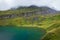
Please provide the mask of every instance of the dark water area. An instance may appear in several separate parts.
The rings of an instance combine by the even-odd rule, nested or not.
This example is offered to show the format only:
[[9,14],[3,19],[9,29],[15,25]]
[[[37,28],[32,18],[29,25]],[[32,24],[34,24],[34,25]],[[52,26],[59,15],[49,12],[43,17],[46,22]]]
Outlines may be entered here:
[[7,26],[0,26],[0,40],[40,40],[43,36],[44,34],[45,36],[46,31],[44,29],[35,27],[19,27]]

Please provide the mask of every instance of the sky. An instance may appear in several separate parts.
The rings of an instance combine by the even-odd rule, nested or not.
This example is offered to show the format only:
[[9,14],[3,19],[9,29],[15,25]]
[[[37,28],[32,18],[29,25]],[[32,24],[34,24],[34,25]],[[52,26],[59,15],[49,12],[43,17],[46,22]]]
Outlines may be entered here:
[[0,0],[0,10],[6,10],[14,7],[23,6],[28,6],[32,5],[43,6],[47,6],[57,10],[60,10],[60,0]]

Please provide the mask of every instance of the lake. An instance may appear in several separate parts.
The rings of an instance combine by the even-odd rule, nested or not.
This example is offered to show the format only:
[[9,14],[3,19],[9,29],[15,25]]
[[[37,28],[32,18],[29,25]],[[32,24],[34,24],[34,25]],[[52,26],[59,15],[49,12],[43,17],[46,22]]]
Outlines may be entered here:
[[9,26],[0,26],[0,40],[39,40],[45,35],[46,31],[44,29],[36,27],[21,27]]

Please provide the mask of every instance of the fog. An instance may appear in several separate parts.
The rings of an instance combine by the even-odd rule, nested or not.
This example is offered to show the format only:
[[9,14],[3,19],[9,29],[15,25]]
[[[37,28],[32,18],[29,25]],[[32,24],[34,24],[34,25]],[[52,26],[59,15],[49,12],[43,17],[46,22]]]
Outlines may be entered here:
[[0,0],[0,10],[7,10],[13,7],[24,6],[36,5],[39,6],[48,6],[57,10],[60,10],[60,0]]

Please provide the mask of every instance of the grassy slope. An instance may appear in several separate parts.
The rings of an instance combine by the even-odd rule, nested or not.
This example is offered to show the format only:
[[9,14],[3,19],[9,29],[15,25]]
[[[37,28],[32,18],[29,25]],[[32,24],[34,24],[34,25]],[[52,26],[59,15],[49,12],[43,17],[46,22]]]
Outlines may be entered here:
[[55,28],[49,31],[42,39],[43,40],[60,40],[60,27],[56,28]]
[[58,15],[51,18],[55,19],[54,20],[52,25],[47,28],[48,32],[47,33],[42,39],[43,40],[60,40],[60,15]]
[[[58,15],[50,17],[52,15],[48,16],[42,16],[44,15],[37,16],[33,15],[35,16],[27,17],[29,18],[19,17],[11,19],[6,19],[0,20],[0,25],[11,25],[22,26],[20,25],[27,26],[36,26],[41,27],[45,29],[56,23],[57,21],[60,22],[60,17],[59,19],[60,15]],[[0,15],[13,14],[25,12],[24,13],[26,12],[38,10],[39,9],[34,9],[30,8],[29,10],[29,8],[27,9],[15,10],[10,10],[2,12],[0,12]],[[37,20],[34,20],[35,17],[38,17]]]
[[[41,15],[41,16],[38,16],[38,20],[33,20],[34,17],[32,16],[28,18],[24,18],[24,17],[17,17],[17,18],[13,18],[13,19],[4,19],[4,20],[0,20],[0,25],[6,26],[5,25],[26,26],[26,27],[30,27],[33,26],[33,27],[39,27],[47,30],[47,34],[46,34],[46,37],[43,38],[43,40],[59,40],[59,38],[60,36],[59,36],[60,33],[57,31],[56,30],[58,30],[58,27],[60,27],[60,14],[59,15],[56,15],[51,17],[50,16],[43,16]],[[13,14],[13,13],[21,13],[24,12],[25,13],[25,12],[34,11],[38,9],[22,9],[22,10],[14,10],[12,11],[10,10],[10,11],[0,12],[0,15]],[[55,31],[53,31],[53,29],[56,29]],[[58,36],[58,38],[55,39],[55,37],[57,37]],[[54,35],[56,34],[57,36]],[[53,38],[52,36],[54,36]],[[34,16],[37,17],[37,16]],[[51,39],[50,39],[51,36]],[[50,36],[50,35],[52,35]],[[57,28],[57,29],[56,28]],[[59,28],[60,29],[60,28]],[[51,32],[50,32],[51,31]],[[56,32],[55,32],[56,31]],[[54,33],[53,32],[54,32]],[[48,38],[49,37],[49,38]],[[46,39],[47,38],[47,39]]]

